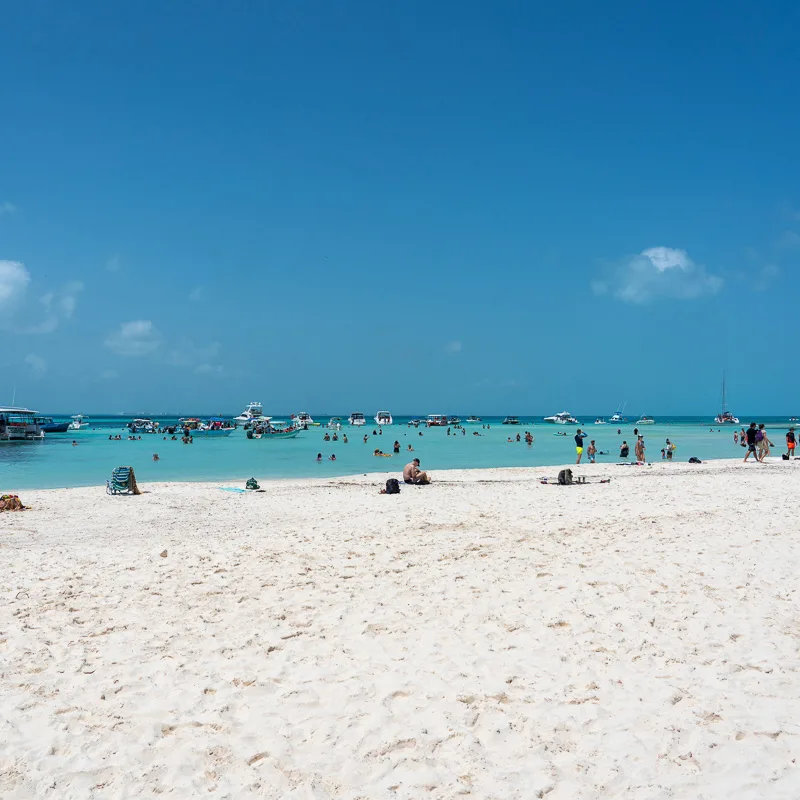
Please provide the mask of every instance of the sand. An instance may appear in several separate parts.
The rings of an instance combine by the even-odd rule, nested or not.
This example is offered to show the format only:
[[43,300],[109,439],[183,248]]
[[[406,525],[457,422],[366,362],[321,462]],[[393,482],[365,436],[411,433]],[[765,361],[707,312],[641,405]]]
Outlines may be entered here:
[[381,477],[266,483],[264,493],[242,495],[218,490],[218,484],[150,484],[141,497],[107,497],[101,488],[22,493],[30,512],[0,514],[0,794],[1,798],[255,797],[278,798],[702,798],[797,798],[800,794],[800,611],[797,594],[800,532],[794,497],[800,474],[795,462],[761,465],[727,461],[694,466],[675,463],[649,467],[581,466],[579,474],[613,481],[569,487],[540,485],[538,475],[555,476],[557,468],[435,473],[436,484],[381,497]]

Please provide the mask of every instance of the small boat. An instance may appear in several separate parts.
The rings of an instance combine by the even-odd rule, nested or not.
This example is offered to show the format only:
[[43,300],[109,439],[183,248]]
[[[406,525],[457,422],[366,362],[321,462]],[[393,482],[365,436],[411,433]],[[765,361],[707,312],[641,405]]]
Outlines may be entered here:
[[257,401],[253,401],[247,405],[245,409],[240,415],[233,417],[233,421],[238,424],[242,424],[246,427],[257,421],[267,421],[271,418],[263,416],[263,407],[261,403]]
[[359,412],[354,412],[349,416],[348,421],[349,425],[358,427],[363,426],[367,423],[363,413]]
[[452,417],[448,417],[448,425],[451,426],[457,426],[461,424],[461,420],[459,417],[455,416],[450,416]]
[[44,439],[44,433],[38,420],[37,412],[26,408],[12,407],[0,407],[0,442],[14,442],[35,441]]
[[71,417],[72,421],[69,425],[68,430],[77,431],[81,429],[89,426],[89,418],[83,415],[78,414]]
[[449,423],[448,422],[448,417],[445,415],[428,415],[426,422],[426,427],[447,427]]
[[249,439],[288,439],[297,437],[302,429],[296,424],[288,425],[281,421],[270,420],[269,422],[258,423],[246,431],[246,437]]
[[181,418],[178,423],[178,427],[184,434],[193,437],[220,437],[229,436],[235,429],[235,425],[231,420],[220,417],[213,417],[206,420],[198,418]]
[[417,418],[411,418],[407,424],[409,427],[412,426],[416,428],[418,428],[423,422],[421,419]]
[[520,425],[521,423],[518,417],[513,416],[509,416],[504,419],[501,424],[506,425]]
[[52,418],[44,417],[38,417],[37,421],[40,426],[42,431],[46,434],[57,433],[64,433],[68,431],[71,423],[66,421],[58,422],[54,422]]
[[800,422],[800,418],[796,417],[790,417],[789,421],[792,422]]
[[339,417],[331,417],[326,427],[330,429],[337,430],[341,430],[342,424],[342,419]]
[[128,423],[127,426],[132,434],[156,434],[160,432],[159,424],[148,418],[135,418]]
[[732,424],[739,425],[741,421],[728,410],[726,400],[726,384],[725,375],[723,372],[722,389],[722,409],[715,418],[715,424]]
[[306,429],[310,427],[320,427],[320,423],[313,420],[310,415],[305,412],[301,412],[292,416],[292,423],[302,429]]
[[654,418],[644,415],[634,424],[637,426],[646,425],[650,425],[655,424]]
[[564,411],[549,417],[545,417],[544,421],[551,424],[557,424],[566,425],[579,424],[581,423],[568,412]]
[[468,424],[479,424],[483,421],[480,417],[474,416],[469,416],[466,420],[467,425]]
[[605,425],[609,423],[606,420],[601,418],[597,418],[594,423],[596,425]]
[[627,424],[628,422],[627,418],[623,416],[624,410],[626,405],[623,401],[618,407],[617,411],[610,417],[609,422],[613,424]]
[[387,411],[379,411],[376,415],[374,419],[377,425],[382,426],[388,426],[393,424],[393,419],[391,413]]

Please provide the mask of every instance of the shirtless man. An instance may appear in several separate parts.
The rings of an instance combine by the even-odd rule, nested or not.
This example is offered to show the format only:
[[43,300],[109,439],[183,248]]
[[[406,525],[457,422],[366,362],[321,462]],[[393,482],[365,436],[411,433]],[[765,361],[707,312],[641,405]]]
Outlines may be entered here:
[[403,479],[406,484],[425,485],[431,483],[427,473],[419,470],[420,462],[419,458],[415,458],[409,463],[405,467],[403,471]]

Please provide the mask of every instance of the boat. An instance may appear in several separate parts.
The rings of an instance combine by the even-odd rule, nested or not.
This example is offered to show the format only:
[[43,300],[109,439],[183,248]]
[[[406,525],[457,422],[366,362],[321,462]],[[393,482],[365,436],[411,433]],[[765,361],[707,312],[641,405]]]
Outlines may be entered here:
[[469,416],[466,420],[467,425],[468,424],[479,424],[483,421],[480,417],[474,416]]
[[190,435],[192,438],[197,437],[221,437],[228,436],[234,431],[236,426],[231,420],[220,417],[212,417],[205,420],[198,418],[180,418],[178,424],[178,428],[183,431],[184,435]]
[[320,427],[320,423],[313,420],[310,415],[305,412],[301,412],[292,416],[292,424],[300,428],[305,429],[312,427]]
[[423,420],[422,420],[418,418],[411,418],[407,424],[409,427],[412,426],[416,428],[418,428],[422,423],[423,425]]
[[14,442],[35,441],[44,439],[44,433],[38,420],[37,412],[26,408],[14,407],[0,407],[0,442]]
[[452,417],[448,417],[448,425],[453,426],[457,426],[461,424],[461,420],[459,417],[455,416],[450,416]]
[[331,417],[326,427],[330,429],[336,430],[340,430],[342,426],[342,419],[339,417]]
[[354,412],[349,416],[348,421],[349,425],[358,427],[363,426],[367,423],[363,413],[359,412]]
[[581,423],[568,412],[564,411],[549,417],[545,417],[544,421],[551,424],[557,424],[566,425],[579,424]]
[[504,419],[501,424],[506,425],[520,425],[521,423],[518,417],[513,416],[509,416]]
[[261,403],[257,401],[253,401],[247,405],[245,409],[240,415],[233,417],[233,421],[238,424],[242,424],[246,427],[257,421],[267,421],[271,418],[263,416],[263,407]]
[[160,432],[160,429],[158,423],[149,418],[135,418],[126,425],[132,434],[156,434]]
[[281,421],[269,420],[271,421],[257,423],[246,431],[246,437],[249,439],[288,439],[297,437],[301,430],[294,419],[293,424],[288,425]]
[[376,415],[374,419],[376,423],[380,426],[387,426],[393,424],[393,419],[391,413],[387,411],[379,411]]
[[715,418],[715,424],[732,424],[739,425],[741,421],[728,410],[726,400],[726,384],[725,375],[723,371],[722,390],[722,409]]
[[445,415],[438,415],[434,414],[428,416],[426,420],[426,427],[444,427],[448,426],[448,417]]
[[66,421],[56,422],[51,418],[47,417],[37,417],[36,420],[44,434],[60,433],[64,433],[68,431],[71,423]]
[[69,425],[68,430],[75,431],[85,428],[89,426],[89,418],[83,415],[78,414],[71,417],[72,421]]
[[624,410],[626,405],[623,401],[618,407],[617,411],[610,417],[609,422],[615,424],[627,424],[628,422],[627,418],[623,416]]
[[643,415],[635,424],[636,426],[649,425],[655,424],[654,418],[646,416],[647,415]]
[[597,418],[594,424],[597,425],[605,425],[609,423],[606,420],[601,418]]

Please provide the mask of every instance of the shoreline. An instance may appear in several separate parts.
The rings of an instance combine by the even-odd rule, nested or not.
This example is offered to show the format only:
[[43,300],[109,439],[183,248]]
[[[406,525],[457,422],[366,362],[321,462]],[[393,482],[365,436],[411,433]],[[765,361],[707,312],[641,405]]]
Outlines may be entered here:
[[[677,474],[700,472],[712,468],[719,469],[739,463],[744,468],[752,469],[752,460],[745,465],[741,457],[704,460],[701,464],[692,464],[679,460],[657,460],[640,465],[633,462],[608,462],[535,466],[481,467],[470,469],[441,469],[431,468],[432,483],[462,483],[476,481],[478,475],[502,475],[508,481],[513,475],[517,481],[535,480],[541,475],[554,480],[561,469],[570,468],[575,476],[579,475],[589,477],[587,470],[595,470],[602,477],[621,478],[654,471],[661,475],[661,470]],[[317,487],[345,482],[355,484],[386,480],[403,474],[401,466],[398,470],[344,474],[339,476],[301,477],[276,477],[256,478],[261,486],[294,486]],[[145,487],[159,488],[176,487],[217,488],[222,484],[243,488],[248,477],[224,477],[215,480],[142,481],[137,478],[141,490]],[[105,489],[105,483],[80,486],[14,489],[1,488],[0,494],[24,494]],[[772,456],[757,467],[775,467],[790,468],[791,462],[785,462],[778,456]],[[436,475],[448,476],[437,481]],[[497,477],[485,479],[496,483]],[[401,487],[407,486],[401,480]]]

